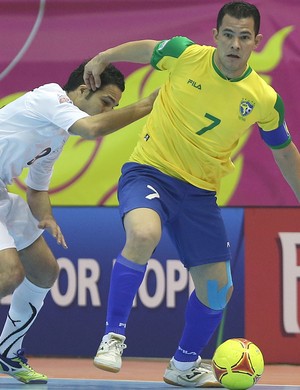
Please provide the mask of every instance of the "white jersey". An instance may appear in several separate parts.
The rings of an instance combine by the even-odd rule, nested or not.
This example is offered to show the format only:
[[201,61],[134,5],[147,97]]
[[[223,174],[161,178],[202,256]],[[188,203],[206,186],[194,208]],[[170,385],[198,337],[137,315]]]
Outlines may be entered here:
[[27,185],[36,190],[48,190],[53,169],[54,164],[61,152],[63,147],[69,136],[68,129],[78,120],[89,115],[73,104],[63,89],[58,84],[50,83],[35,89],[25,94],[1,109],[0,110],[0,184],[2,180],[4,185],[11,184],[13,179],[19,176],[25,167],[30,168],[26,181]]

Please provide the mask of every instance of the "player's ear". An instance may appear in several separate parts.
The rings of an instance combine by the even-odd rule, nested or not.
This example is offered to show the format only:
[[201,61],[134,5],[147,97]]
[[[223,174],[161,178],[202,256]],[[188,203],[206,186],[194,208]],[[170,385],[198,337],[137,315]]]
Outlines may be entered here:
[[218,34],[218,30],[215,28],[212,29],[213,38],[215,42],[216,44],[217,42]]
[[88,88],[87,87],[85,84],[83,84],[79,86],[78,89],[81,94],[85,93]]
[[259,45],[260,43],[263,38],[263,35],[261,34],[257,34],[255,38],[255,50]]

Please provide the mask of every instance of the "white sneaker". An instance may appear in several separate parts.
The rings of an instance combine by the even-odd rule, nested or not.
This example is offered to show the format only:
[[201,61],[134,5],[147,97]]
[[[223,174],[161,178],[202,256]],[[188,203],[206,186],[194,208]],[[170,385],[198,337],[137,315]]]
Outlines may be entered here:
[[216,379],[212,371],[211,367],[207,364],[201,363],[201,359],[199,356],[196,362],[195,362],[193,367],[187,370],[178,370],[175,366],[172,359],[169,364],[168,368],[166,370],[163,378],[166,383],[172,385],[184,387],[204,388],[213,387],[223,387]]
[[127,347],[124,343],[126,337],[122,335],[111,332],[104,336],[101,342],[93,362],[96,367],[103,370],[112,372],[116,373],[120,370],[122,365],[122,361],[121,357],[123,353],[123,350]]

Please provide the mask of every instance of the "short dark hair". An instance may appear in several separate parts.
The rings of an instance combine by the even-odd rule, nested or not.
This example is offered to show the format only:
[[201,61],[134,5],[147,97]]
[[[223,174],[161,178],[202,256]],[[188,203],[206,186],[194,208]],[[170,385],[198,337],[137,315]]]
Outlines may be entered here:
[[260,13],[256,6],[247,2],[239,1],[234,1],[225,4],[220,10],[217,17],[217,28],[218,32],[223,20],[223,19],[226,14],[238,19],[252,17],[254,20],[254,25],[255,37],[259,33],[260,25]]
[[[125,89],[125,83],[124,76],[113,64],[109,64],[105,69],[100,76],[101,80],[101,85],[99,89],[101,89],[107,85],[115,85],[123,92]],[[73,91],[77,89],[80,85],[84,84],[83,75],[84,71],[84,67],[89,60],[85,60],[71,73],[67,82],[62,88],[67,92]]]

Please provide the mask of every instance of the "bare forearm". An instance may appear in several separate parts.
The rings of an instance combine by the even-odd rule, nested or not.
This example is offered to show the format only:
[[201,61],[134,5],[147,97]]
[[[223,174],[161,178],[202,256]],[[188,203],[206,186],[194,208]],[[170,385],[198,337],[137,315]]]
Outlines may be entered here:
[[[96,116],[88,118],[92,123],[94,130],[94,139],[100,136],[104,136],[111,133],[116,131],[146,116],[150,112],[152,107],[146,104],[138,104],[130,106],[124,108],[102,114],[98,117]],[[100,127],[99,124],[99,118],[100,120]]]
[[298,150],[292,142],[288,147],[278,151],[274,150],[273,153],[274,158],[282,174],[294,192],[299,202],[300,202],[300,155]]
[[113,110],[89,117],[83,118],[74,123],[69,130],[69,132],[75,135],[79,135],[87,139],[95,139],[100,136],[104,136],[120,129],[147,115],[151,112],[154,100],[156,98],[158,91],[156,91],[149,96],[131,105],[119,109]]
[[40,221],[46,218],[53,218],[52,213],[52,209],[48,193],[47,191],[37,191],[30,188],[29,189],[28,187],[26,192],[28,204],[30,208],[32,213],[37,220]]
[[122,44],[113,48],[108,49],[102,52],[97,55],[99,61],[108,63],[115,62],[128,62],[139,63],[143,64],[150,63],[151,57],[153,53],[154,48],[158,41],[150,40],[142,40],[140,41],[135,41]]

